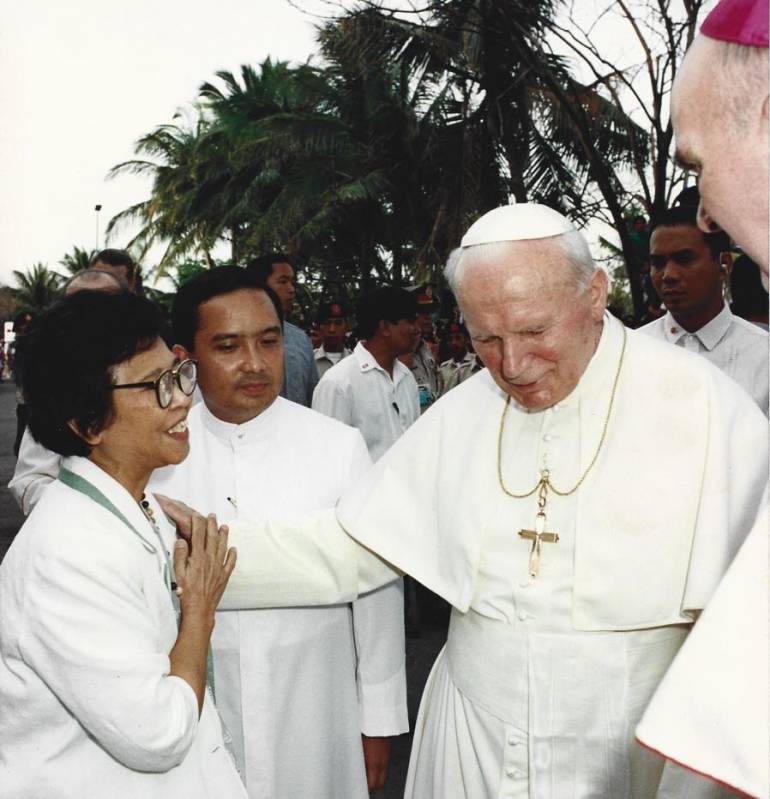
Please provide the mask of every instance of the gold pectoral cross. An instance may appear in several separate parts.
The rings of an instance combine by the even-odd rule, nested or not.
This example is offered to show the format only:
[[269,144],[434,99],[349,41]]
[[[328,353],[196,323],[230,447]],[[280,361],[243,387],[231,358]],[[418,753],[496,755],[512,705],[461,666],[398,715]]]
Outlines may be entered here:
[[547,470],[543,470],[539,485],[538,502],[538,511],[535,521],[535,530],[522,529],[518,533],[520,537],[533,542],[529,561],[529,573],[531,577],[538,577],[542,543],[556,543],[560,540],[557,533],[545,531],[546,517],[545,510],[547,499],[547,490],[549,486],[549,475]]

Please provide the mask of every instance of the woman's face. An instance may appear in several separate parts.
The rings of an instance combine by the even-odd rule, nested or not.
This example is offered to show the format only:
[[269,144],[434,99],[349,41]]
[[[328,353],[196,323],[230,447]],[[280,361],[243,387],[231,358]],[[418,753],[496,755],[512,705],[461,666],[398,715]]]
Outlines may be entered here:
[[[159,406],[153,387],[129,388],[113,391],[112,417],[107,426],[94,437],[92,457],[99,462],[116,464],[119,470],[138,476],[148,476],[156,468],[181,462],[190,452],[186,419],[191,403],[191,397],[185,395],[175,383],[173,397],[169,406],[164,409]],[[115,385],[151,381],[179,362],[159,337],[151,347],[113,368],[113,381]]]

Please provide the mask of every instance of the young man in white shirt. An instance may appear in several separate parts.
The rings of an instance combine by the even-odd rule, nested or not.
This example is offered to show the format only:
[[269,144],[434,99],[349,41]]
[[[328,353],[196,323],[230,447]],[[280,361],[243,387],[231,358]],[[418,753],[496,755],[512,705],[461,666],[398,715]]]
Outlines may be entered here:
[[650,243],[651,274],[656,289],[667,309],[666,315],[641,328],[642,332],[702,355],[741,385],[752,397],[767,416],[768,410],[768,334],[755,325],[733,315],[724,300],[723,290],[730,266],[730,239],[724,232],[706,233],[697,227],[697,205],[687,204],[669,209],[653,226]]
[[420,413],[417,382],[408,368],[397,357],[412,351],[420,334],[415,322],[417,309],[413,295],[401,288],[383,287],[365,295],[359,303],[356,315],[360,339],[352,355],[329,369],[315,388],[312,408],[356,428],[361,432],[373,461],[378,460],[418,417]]

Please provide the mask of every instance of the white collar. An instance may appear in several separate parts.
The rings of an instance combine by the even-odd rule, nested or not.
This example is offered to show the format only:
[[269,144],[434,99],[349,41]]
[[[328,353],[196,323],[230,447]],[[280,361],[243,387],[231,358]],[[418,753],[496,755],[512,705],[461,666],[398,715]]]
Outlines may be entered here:
[[268,407],[251,420],[240,424],[226,422],[213,415],[204,402],[199,404],[200,409],[199,413],[204,426],[215,436],[225,441],[230,441],[234,439],[253,441],[267,437],[274,427],[276,419],[280,415],[282,407],[288,400],[279,396]]
[[364,345],[364,341],[359,341],[353,351],[353,355],[356,359],[359,365],[360,371],[363,373],[374,370],[378,370],[396,385],[407,375],[410,374],[410,370],[397,358],[395,358],[392,379],[390,374],[380,365],[372,354]]
[[664,334],[668,342],[675,344],[685,335],[695,335],[703,346],[709,351],[713,350],[726,334],[732,323],[734,317],[726,303],[719,314],[695,332],[690,334],[680,325],[669,311],[663,319]]

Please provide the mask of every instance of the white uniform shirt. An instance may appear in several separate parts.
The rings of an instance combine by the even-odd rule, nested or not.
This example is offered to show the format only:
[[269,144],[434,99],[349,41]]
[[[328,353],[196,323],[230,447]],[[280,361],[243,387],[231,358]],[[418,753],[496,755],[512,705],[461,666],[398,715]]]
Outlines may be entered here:
[[758,326],[732,314],[726,304],[722,311],[712,320],[694,333],[689,333],[680,326],[670,312],[663,317],[641,327],[640,331],[703,356],[742,386],[748,392],[764,413],[768,415],[769,388],[770,380],[768,372],[768,332]]
[[[0,794],[6,799],[53,797],[60,799],[193,799],[245,799],[246,793],[223,743],[221,726],[208,690],[199,720],[196,695],[188,682],[169,674],[169,655],[177,636],[177,619],[163,571],[166,563],[157,534],[127,490],[89,460],[75,457],[64,462],[73,473],[88,480],[106,496],[141,535],[96,502],[61,482],[53,482],[16,537],[0,568]],[[170,549],[173,533],[166,529],[165,548]],[[164,527],[162,513],[155,505],[155,516]]]
[[341,352],[327,352],[322,344],[313,351],[319,378],[320,380],[328,369],[340,362],[344,358],[348,357],[352,351],[344,347]]
[[[281,601],[262,611],[219,611],[212,642],[217,707],[233,740],[235,753],[251,798],[308,797],[315,799],[365,799],[367,794],[361,735],[392,736],[408,730],[401,586],[394,582],[359,599],[349,606],[283,608]],[[219,420],[201,402],[188,414],[191,453],[182,464],[156,471],[148,489],[182,500],[204,513],[214,512],[222,524],[239,520],[290,519],[304,513],[333,508],[343,490],[369,469],[370,461],[359,432],[279,396],[262,414],[239,426]],[[308,546],[297,556],[308,557]]]
[[8,488],[26,517],[42,495],[43,491],[51,482],[57,478],[62,457],[35,441],[27,427],[22,438],[13,477],[9,483]]
[[316,388],[313,397],[313,409],[358,429],[363,436],[372,460],[377,461],[420,415],[417,384],[410,370],[398,360],[394,361],[392,378],[360,341],[356,346],[351,357],[344,359],[326,372]]

